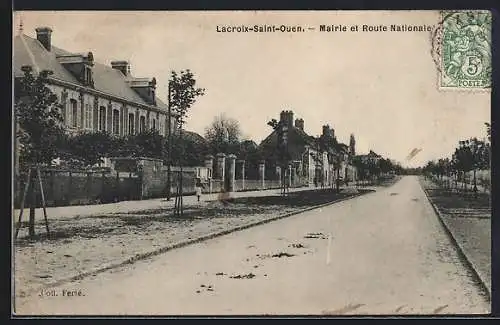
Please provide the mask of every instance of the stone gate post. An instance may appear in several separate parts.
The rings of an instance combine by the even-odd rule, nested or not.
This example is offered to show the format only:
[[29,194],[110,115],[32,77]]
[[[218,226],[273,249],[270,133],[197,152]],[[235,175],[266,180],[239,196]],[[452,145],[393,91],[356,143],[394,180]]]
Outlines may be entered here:
[[223,153],[218,153],[217,156],[217,174],[215,178],[223,180],[225,179],[225,154]]
[[239,160],[236,162],[240,163],[241,169],[241,178],[242,176],[241,184],[242,188],[240,189],[243,190],[245,189],[245,160]]
[[235,191],[235,171],[236,157],[234,154],[230,154],[229,156],[228,154],[229,164],[228,174],[229,180],[229,186],[228,191],[232,192]]
[[207,155],[204,162],[205,166],[208,170],[207,174],[208,172],[209,174],[207,175],[208,179],[208,183],[209,189],[208,188],[209,193],[212,193],[212,187],[213,169],[213,161],[214,157],[211,155]]
[[261,188],[264,189],[265,189],[265,160],[261,160],[259,163],[259,178],[261,182]]

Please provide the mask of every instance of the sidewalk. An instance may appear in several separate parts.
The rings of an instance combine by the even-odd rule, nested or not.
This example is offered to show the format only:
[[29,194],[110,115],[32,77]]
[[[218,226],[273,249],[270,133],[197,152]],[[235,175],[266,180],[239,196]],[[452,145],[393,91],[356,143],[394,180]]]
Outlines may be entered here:
[[[476,183],[476,186],[478,190],[478,193],[490,193],[490,189],[489,188],[485,188],[482,184],[481,186],[479,179]],[[444,176],[443,179],[443,181],[447,179],[449,179],[451,187],[452,188],[454,189],[455,187],[455,180],[451,179],[448,177]],[[456,182],[458,189],[462,189],[465,183],[463,181],[460,181]],[[473,183],[466,183],[467,189],[468,191],[472,192],[473,186],[474,186]]]
[[[47,207],[46,209],[49,220],[67,218],[71,218],[79,216],[91,216],[103,214],[124,213],[154,209],[174,208],[175,199],[173,196],[169,202],[164,198],[160,198],[144,200],[126,201],[122,201],[114,203],[90,205],[81,205],[57,207]],[[271,189],[267,190],[240,192],[231,192],[229,196],[232,198],[269,196],[276,195],[280,195],[280,189]],[[219,193],[202,194],[200,201],[214,201],[218,199]],[[35,221],[40,224],[44,220],[42,207],[35,210]],[[197,197],[193,195],[183,197],[184,204],[197,204]],[[316,189],[313,187],[302,187],[298,188],[290,188],[290,193],[300,191]],[[15,209],[13,214],[14,222],[18,220],[20,209]],[[29,209],[24,209],[23,216],[23,221],[27,221],[29,214]]]
[[458,247],[459,251],[464,255],[466,261],[479,278],[485,288],[491,297],[491,207],[488,194],[483,193],[476,199],[445,190],[430,180],[421,178],[420,181],[422,186],[435,210],[452,239]]

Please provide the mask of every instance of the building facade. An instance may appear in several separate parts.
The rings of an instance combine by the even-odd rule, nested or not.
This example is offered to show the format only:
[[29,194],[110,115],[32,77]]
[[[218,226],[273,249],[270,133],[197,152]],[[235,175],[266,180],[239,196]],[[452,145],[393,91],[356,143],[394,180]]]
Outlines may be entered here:
[[15,79],[24,76],[23,67],[30,66],[35,74],[45,70],[51,71],[48,81],[48,86],[58,97],[63,107],[62,114],[65,126],[69,133],[75,134],[81,131],[106,131],[116,136],[123,136],[136,134],[140,132],[153,129],[165,136],[168,132],[168,126],[175,130],[175,119],[168,116],[168,106],[161,101],[156,95],[156,81],[155,77],[147,78],[137,78],[132,75],[129,62],[122,60],[112,61],[110,65],[105,65],[94,60],[93,52],[77,53],[72,53],[54,46],[51,41],[52,31],[49,27],[41,27],[36,29],[36,39],[21,33],[14,38],[14,60],[13,71]]

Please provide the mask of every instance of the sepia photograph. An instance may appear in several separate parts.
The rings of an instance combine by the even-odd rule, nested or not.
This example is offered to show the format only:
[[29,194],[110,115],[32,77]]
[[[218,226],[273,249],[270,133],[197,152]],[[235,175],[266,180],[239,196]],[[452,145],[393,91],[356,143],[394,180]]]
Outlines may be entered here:
[[480,10],[337,11],[14,11],[12,31],[12,224],[11,313],[16,316],[182,316],[295,315],[299,316],[380,315],[488,315],[491,311],[491,96],[492,77],[491,12]]

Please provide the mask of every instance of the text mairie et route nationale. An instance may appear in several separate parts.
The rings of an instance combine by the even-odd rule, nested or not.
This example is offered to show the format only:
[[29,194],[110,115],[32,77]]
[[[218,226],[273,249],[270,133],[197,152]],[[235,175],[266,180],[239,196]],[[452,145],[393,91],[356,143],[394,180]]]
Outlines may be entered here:
[[216,25],[216,32],[221,33],[291,33],[312,32],[316,31],[323,32],[429,32],[433,30],[433,25],[408,25],[404,24],[378,25],[368,25],[364,24],[354,25],[328,25],[323,25],[313,26],[291,25]]

